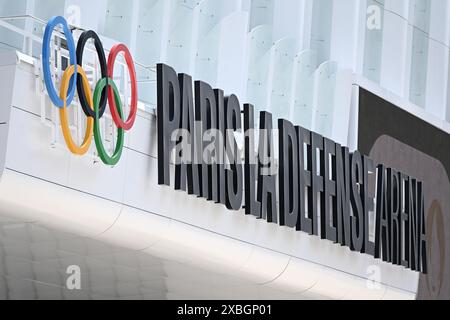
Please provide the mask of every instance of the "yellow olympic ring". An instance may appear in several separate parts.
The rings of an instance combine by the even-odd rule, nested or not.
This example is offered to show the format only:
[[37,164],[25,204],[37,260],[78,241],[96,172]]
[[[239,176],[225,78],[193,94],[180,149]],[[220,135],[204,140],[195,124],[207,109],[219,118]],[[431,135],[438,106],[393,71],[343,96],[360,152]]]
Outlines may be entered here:
[[[67,93],[71,79],[75,72],[75,68],[73,64],[65,70],[62,79],[60,93],[60,97],[64,104],[60,111],[60,119],[63,135],[69,150],[76,155],[85,155],[89,150],[92,140],[92,136],[94,124],[94,119],[91,117],[87,117],[85,137],[81,146],[77,146],[73,140],[70,130],[67,112]],[[77,66],[77,72],[80,77],[81,75],[84,90],[89,107],[93,110],[93,102],[91,89],[85,72],[81,66]],[[76,82],[77,78],[72,81]]]

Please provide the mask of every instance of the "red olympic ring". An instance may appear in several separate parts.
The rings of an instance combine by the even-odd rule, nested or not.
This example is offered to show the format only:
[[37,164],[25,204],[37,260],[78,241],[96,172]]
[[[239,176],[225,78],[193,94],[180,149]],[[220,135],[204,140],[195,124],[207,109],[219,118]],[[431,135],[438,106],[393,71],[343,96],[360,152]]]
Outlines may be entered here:
[[129,116],[126,122],[123,121],[118,111],[116,106],[114,92],[111,87],[108,87],[108,99],[111,115],[117,127],[128,131],[132,128],[136,119],[137,113],[137,102],[138,98],[137,93],[137,85],[136,74],[133,59],[127,47],[123,44],[118,44],[112,47],[108,59],[108,77],[113,80],[114,72],[114,64],[118,54],[123,51],[130,76],[131,84],[131,103],[130,108],[131,108]]

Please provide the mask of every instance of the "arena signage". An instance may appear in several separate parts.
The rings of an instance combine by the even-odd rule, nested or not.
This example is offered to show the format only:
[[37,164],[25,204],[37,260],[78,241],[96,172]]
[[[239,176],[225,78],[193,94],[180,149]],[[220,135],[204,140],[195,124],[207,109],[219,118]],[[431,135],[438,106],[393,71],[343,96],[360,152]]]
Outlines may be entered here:
[[[353,251],[368,254],[378,259],[419,272],[427,274],[427,248],[423,182],[381,164],[376,165],[371,159],[357,151],[352,152],[346,147],[283,119],[277,120],[278,128],[274,130],[272,116],[269,112],[261,112],[259,118],[258,143],[256,143],[254,109],[249,103],[242,106],[235,95],[225,96],[223,90],[213,88],[202,80],[193,82],[189,75],[176,73],[170,66],[157,64],[158,184],[170,186],[173,179],[174,188],[225,206],[230,210],[242,210],[248,215],[316,236],[348,248]],[[375,239],[369,236],[371,212],[375,219]],[[243,155],[238,147],[237,132],[244,133]],[[278,137],[278,157],[274,156],[277,151],[274,137]],[[172,162],[175,168],[173,178],[170,171]],[[368,190],[375,190],[374,195]]]
[[[157,64],[158,184],[171,186],[171,155],[175,154],[174,188],[225,206],[230,210],[238,211],[244,209],[245,214],[329,240],[348,248],[418,272],[427,273],[427,248],[423,182],[381,164],[376,167],[372,160],[357,151],[351,153],[348,148],[283,119],[278,119],[278,128],[274,130],[272,116],[268,111],[259,114],[259,130],[255,131],[254,107],[248,103],[242,107],[236,95],[225,96],[223,90],[213,88],[205,82],[192,80],[189,75],[177,73],[167,65]],[[60,112],[61,126],[68,149],[80,157],[88,152],[94,135],[98,155],[105,164],[113,166],[119,162],[122,154],[125,131],[132,129],[136,118],[138,97],[136,75],[132,57],[126,45],[118,44],[112,48],[107,62],[101,41],[94,31],[86,31],[79,37],[77,48],[65,18],[59,16],[51,18],[45,29],[42,54],[44,80],[50,99]],[[69,67],[63,73],[59,95],[52,81],[50,57],[50,45],[53,28],[61,25],[66,38],[70,61]],[[124,55],[130,75],[132,92],[129,117],[125,120],[120,95],[113,79],[115,59],[121,51]],[[81,146],[75,145],[70,132],[67,110],[74,98],[77,90],[82,109],[86,116],[86,132]],[[88,39],[93,39],[100,63],[102,78],[96,85],[93,96],[82,64],[84,47]],[[113,156],[108,155],[102,143],[100,120],[104,114],[108,103],[112,117],[117,127],[117,143]],[[369,219],[371,212],[375,212],[375,238],[371,240]],[[237,132],[244,132],[244,150],[242,155],[236,137]],[[275,149],[274,137],[278,137],[278,158]],[[370,189],[375,189],[375,195],[370,195]],[[257,147],[255,132],[259,135]]]

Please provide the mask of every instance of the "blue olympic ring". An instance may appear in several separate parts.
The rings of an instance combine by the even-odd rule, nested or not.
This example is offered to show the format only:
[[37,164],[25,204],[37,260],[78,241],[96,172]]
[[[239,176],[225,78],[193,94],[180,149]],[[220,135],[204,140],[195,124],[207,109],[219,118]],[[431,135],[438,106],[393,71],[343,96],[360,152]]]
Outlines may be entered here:
[[[65,105],[69,106],[73,100],[75,94],[77,74],[77,64],[75,42],[66,20],[62,16],[57,16],[50,19],[45,29],[43,41],[42,59],[44,79],[49,96],[54,105],[62,109]],[[53,30],[57,25],[62,25],[64,34],[66,38],[70,60],[70,64],[75,66],[74,76],[72,78],[69,85],[68,95],[66,104],[62,101],[57,92],[52,81],[50,62],[50,43]]]

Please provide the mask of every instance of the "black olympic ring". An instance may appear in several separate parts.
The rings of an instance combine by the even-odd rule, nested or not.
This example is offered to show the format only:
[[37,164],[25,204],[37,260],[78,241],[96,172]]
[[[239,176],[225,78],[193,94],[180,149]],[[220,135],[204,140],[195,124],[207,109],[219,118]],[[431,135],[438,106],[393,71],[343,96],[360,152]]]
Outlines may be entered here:
[[[108,79],[108,69],[107,62],[104,51],[102,43],[98,35],[94,31],[90,30],[82,33],[79,38],[76,50],[76,56],[78,64],[82,67],[83,53],[86,42],[90,39],[93,39],[101,69],[101,77]],[[80,102],[82,109],[87,117],[91,117],[95,119],[96,115],[90,106],[86,98],[81,75],[77,75],[77,90]],[[107,101],[107,92],[105,89],[102,93],[100,102],[99,111],[99,117],[102,118],[106,109]]]

